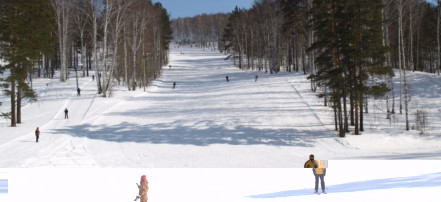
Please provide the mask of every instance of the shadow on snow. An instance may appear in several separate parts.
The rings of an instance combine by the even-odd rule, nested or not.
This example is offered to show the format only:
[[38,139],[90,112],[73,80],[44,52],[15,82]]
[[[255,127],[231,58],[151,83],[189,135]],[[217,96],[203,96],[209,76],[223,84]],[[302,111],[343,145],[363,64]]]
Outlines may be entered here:
[[216,125],[212,123],[204,123],[203,127],[183,126],[180,122],[172,123],[164,123],[145,125],[139,125],[125,122],[118,125],[93,125],[87,124],[72,126],[69,128],[53,130],[57,134],[69,134],[78,137],[85,137],[91,139],[113,142],[131,142],[142,143],[165,144],[193,145],[198,146],[207,146],[213,144],[248,145],[266,145],[289,146],[312,147],[317,139],[322,138],[330,138],[328,133],[322,131],[306,132],[293,129],[259,129],[245,126],[241,126],[234,128],[229,128],[220,125]]
[[[365,181],[353,182],[335,185],[328,186],[327,188],[333,193],[357,192],[362,191],[367,191],[388,189],[403,188],[408,188],[441,187],[441,172],[437,173],[426,174],[418,176],[402,177],[394,178],[378,179]],[[296,196],[313,195],[312,189],[301,189],[297,190],[291,190],[265,194],[246,196],[252,198],[270,198],[289,197]],[[311,178],[311,182],[313,182],[313,178]]]

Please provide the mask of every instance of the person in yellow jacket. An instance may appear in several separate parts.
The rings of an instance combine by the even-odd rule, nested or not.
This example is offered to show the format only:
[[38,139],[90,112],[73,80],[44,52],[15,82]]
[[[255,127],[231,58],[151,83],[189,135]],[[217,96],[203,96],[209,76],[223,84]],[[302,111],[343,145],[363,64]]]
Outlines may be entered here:
[[309,159],[306,163],[305,161],[304,168],[313,168],[314,160],[314,155],[312,154],[310,154]]
[[327,166],[325,161],[318,160],[314,160],[314,156],[312,153],[309,157],[309,160],[304,164],[304,168],[312,168],[314,176],[315,176],[315,193],[318,193],[318,183],[320,178],[321,184],[322,193],[326,193],[325,190],[325,186],[324,177],[326,174],[326,166]]
[[139,193],[137,197],[136,195],[135,201],[140,198],[141,199],[140,202],[147,202],[147,193],[149,188],[148,186],[148,182],[145,175],[142,175],[141,178],[140,184],[136,184],[139,190]]

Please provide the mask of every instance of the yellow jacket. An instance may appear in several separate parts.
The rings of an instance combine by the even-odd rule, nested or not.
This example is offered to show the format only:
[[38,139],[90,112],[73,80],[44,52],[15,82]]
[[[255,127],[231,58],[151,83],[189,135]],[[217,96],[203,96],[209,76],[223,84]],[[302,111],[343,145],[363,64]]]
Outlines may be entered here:
[[309,159],[306,163],[305,161],[304,168],[313,168],[314,162],[310,160]]
[[314,175],[326,175],[326,164],[325,162],[321,160],[318,160],[314,162],[314,166],[313,171]]

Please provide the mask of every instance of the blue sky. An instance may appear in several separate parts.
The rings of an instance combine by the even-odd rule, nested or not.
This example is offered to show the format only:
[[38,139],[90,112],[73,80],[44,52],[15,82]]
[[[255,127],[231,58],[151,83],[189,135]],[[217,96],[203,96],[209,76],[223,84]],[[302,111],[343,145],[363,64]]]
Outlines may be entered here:
[[[236,5],[242,8],[247,8],[247,9],[251,7],[255,0],[152,0],[152,2],[160,2],[167,10],[171,14],[171,18],[174,19],[180,17],[190,17],[204,13],[210,14],[215,13],[223,12],[224,13],[230,12],[234,9]],[[436,4],[436,0],[425,0],[427,1]]]
[[250,8],[255,0],[152,0],[152,2],[160,2],[167,10],[171,14],[171,18],[174,19],[180,17],[191,17],[200,14],[205,13],[209,14],[222,12],[225,13],[232,11],[236,5],[241,8]]

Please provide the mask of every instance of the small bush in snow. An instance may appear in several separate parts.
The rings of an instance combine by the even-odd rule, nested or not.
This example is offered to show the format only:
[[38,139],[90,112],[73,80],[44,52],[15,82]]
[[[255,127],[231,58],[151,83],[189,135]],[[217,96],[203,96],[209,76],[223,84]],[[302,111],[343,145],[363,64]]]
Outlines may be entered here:
[[417,110],[415,114],[415,129],[422,132],[423,133],[429,125],[428,120],[428,115],[427,111],[423,110]]

